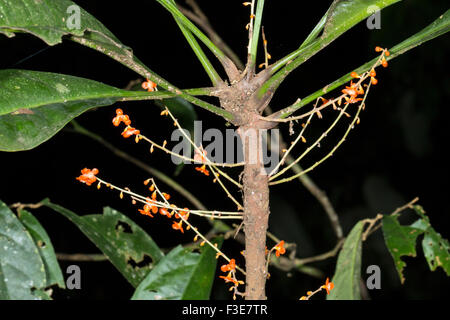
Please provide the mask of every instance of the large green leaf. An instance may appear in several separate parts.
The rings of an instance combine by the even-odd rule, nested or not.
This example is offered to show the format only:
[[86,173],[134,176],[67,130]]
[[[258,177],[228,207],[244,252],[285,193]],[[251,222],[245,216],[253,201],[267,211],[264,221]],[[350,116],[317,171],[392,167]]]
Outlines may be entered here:
[[53,136],[71,120],[85,111],[95,107],[110,105],[120,100],[126,99],[143,98],[150,95],[146,92],[122,90],[91,80],[66,75],[43,72],[8,69],[0,71],[0,151],[15,151],[31,149],[44,142]]
[[449,254],[450,246],[448,240],[442,237],[431,225],[428,216],[426,216],[425,212],[421,206],[417,205],[413,207],[418,215],[420,215],[422,219],[420,219],[410,226],[418,228],[426,233],[422,241],[422,246],[424,253],[426,259],[428,264],[431,271],[433,271],[440,267],[445,271],[448,276],[450,276],[450,252]]
[[332,280],[334,284],[334,288],[327,297],[328,300],[361,300],[360,291],[361,259],[362,253],[362,233],[364,225],[364,221],[359,221],[353,228],[347,237],[338,258],[337,263],[336,270]]
[[40,290],[46,286],[46,274],[44,264],[37,248],[31,236],[10,209],[0,200],[0,300],[27,300],[45,298],[40,294]]
[[[150,236],[135,223],[130,219],[121,213],[109,207],[104,208],[103,214],[99,214],[80,216],[58,205],[52,203],[47,199],[42,201],[45,206],[49,207],[63,215],[71,221],[96,245],[131,284],[135,287],[143,280],[148,273],[164,256],[162,252]],[[151,262],[146,260],[151,257]]]
[[[123,50],[130,50],[121,44],[119,40],[96,19],[83,9],[76,5],[73,1],[65,0],[60,0],[56,1],[52,0],[9,0],[0,2],[0,33],[4,33],[7,37],[13,37],[15,33],[22,32],[30,33],[38,37],[50,45],[54,45],[62,42],[62,36],[69,35],[84,36],[86,31],[96,34],[99,42],[107,43]],[[79,26],[76,24],[77,14],[76,10],[79,10]]]
[[[231,113],[216,106],[199,99],[177,88],[155,73],[134,56],[132,50],[124,45],[94,17],[71,1],[67,0],[9,0],[0,2],[0,32],[12,38],[16,32],[25,32],[30,33],[40,38],[50,45],[62,42],[62,36],[67,35],[69,39],[103,53],[133,70],[142,76],[155,82],[163,88],[199,106],[224,117],[229,120],[233,118]],[[80,28],[73,28],[67,25],[68,20],[72,19],[73,14],[68,8],[79,8],[80,14]]]
[[416,239],[422,232],[420,229],[409,226],[401,226],[397,216],[387,215],[383,216],[382,225],[383,233],[386,245],[394,260],[394,263],[402,283],[406,280],[403,275],[403,270],[406,264],[401,258],[403,256],[409,256],[416,257]]
[[33,239],[39,251],[39,253],[44,264],[46,276],[46,288],[55,284],[61,288],[65,288],[65,284],[62,272],[57,260],[53,246],[47,233],[37,219],[29,212],[25,210],[20,210],[18,216],[20,221],[25,227]]
[[[210,293],[216,267],[215,251],[208,246],[203,246],[201,254],[195,253],[190,249],[177,246],[161,260],[158,264],[147,276],[138,287],[132,297],[135,300],[170,300],[191,299],[204,300],[209,298]],[[221,245],[222,238],[215,241]]]

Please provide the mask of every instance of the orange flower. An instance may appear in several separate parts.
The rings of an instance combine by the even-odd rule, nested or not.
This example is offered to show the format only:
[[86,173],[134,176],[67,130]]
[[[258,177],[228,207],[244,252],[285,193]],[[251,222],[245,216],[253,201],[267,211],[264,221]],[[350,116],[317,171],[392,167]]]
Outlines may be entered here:
[[99,172],[98,168],[90,169],[85,168],[81,170],[82,175],[81,175],[75,179],[83,183],[85,183],[89,186],[93,183],[97,181],[97,177],[96,176]]
[[164,208],[160,208],[159,211],[160,214],[163,215],[168,216],[170,215],[168,211]]
[[178,219],[182,218],[186,220],[189,218],[189,212],[188,208],[184,208],[184,210],[180,210],[179,212],[175,214],[175,218]]
[[377,52],[380,52],[384,50],[380,47],[378,46],[375,47],[375,48],[376,53]]
[[143,208],[138,210],[141,214],[146,215],[147,215],[153,218],[153,216],[150,212],[150,211],[154,214],[156,214],[158,211],[158,207],[156,207],[150,199],[148,196],[146,199],[146,203]]
[[138,135],[140,134],[140,130],[138,130],[132,127],[128,126],[127,126],[125,130],[123,131],[121,135],[125,138],[128,138],[132,136],[133,135]]
[[284,247],[284,242],[285,244],[284,240],[281,240],[274,248],[276,256],[278,257],[286,252],[286,249]]
[[353,78],[359,78],[359,75],[354,71],[352,72],[351,72],[350,76]]
[[209,170],[206,169],[206,165],[204,165],[200,167],[196,167],[195,169],[200,172],[206,175],[207,176],[209,176]]
[[227,275],[229,276],[219,276],[219,278],[221,278],[225,280],[225,282],[232,282],[235,286],[239,285],[239,282],[231,277],[232,276]]
[[154,217],[150,212],[151,209],[152,211],[153,206],[151,206],[147,204],[145,204],[143,208],[144,209],[138,209],[139,212],[144,215],[147,215],[153,218]]
[[184,232],[182,225],[182,222],[184,221],[180,220],[178,223],[174,221],[172,227],[175,230],[180,230],[183,234]]
[[230,271],[235,269],[236,265],[235,264],[235,259],[231,259],[229,262],[229,264],[223,265],[221,267],[221,271],[224,272]]
[[148,79],[146,79],[148,80],[142,83],[142,88],[145,89],[150,92],[154,91],[157,86],[157,84]]
[[195,149],[194,153],[194,160],[202,163],[206,162],[206,159],[207,151],[205,150],[201,147],[199,147],[199,150]]
[[357,98],[358,95],[360,95],[364,93],[364,90],[361,85],[354,84],[351,81],[350,86],[346,86],[345,89],[342,90],[342,94],[343,93],[351,97],[344,97],[346,101],[346,103],[354,103],[364,100],[361,98]]
[[116,108],[116,117],[114,117],[112,121],[114,126],[119,126],[121,122],[125,122],[123,123],[128,126],[131,124],[131,120],[130,120],[128,115],[124,114],[122,109],[118,108],[117,110]]
[[327,291],[327,294],[330,294],[330,291],[334,288],[334,284],[331,282],[330,282],[328,277],[327,277],[325,285],[324,285],[321,287]]
[[162,194],[166,200],[168,200],[172,197],[168,194],[163,192]]

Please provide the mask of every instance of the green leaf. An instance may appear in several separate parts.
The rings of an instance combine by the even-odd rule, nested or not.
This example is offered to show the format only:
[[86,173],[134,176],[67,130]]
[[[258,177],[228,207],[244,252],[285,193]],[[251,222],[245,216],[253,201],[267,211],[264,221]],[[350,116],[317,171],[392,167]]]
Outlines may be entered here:
[[[370,9],[378,6],[379,10],[402,0],[335,0],[327,11],[325,24],[323,26],[323,34],[312,42],[309,36],[308,45],[303,45],[298,49],[278,61],[271,66],[271,72],[274,73],[284,66],[287,66],[279,73],[290,72],[327,46],[341,35],[366,18],[374,13]],[[319,24],[312,33],[311,37],[314,37],[322,27],[323,22]]]
[[10,209],[0,200],[0,300],[24,300],[39,299],[39,295],[34,295],[33,291],[44,288],[46,284],[46,275],[45,268],[38,250],[31,236]]
[[367,18],[376,11],[371,8],[377,8],[380,10],[402,0],[336,0],[332,5],[330,12],[327,16],[327,20],[324,27],[323,33],[321,37],[323,39],[328,39],[326,38],[335,39],[361,21]]
[[[0,33],[4,33],[7,37],[13,37],[15,33],[24,32],[33,34],[41,39],[49,45],[54,45],[62,42],[62,37],[66,35],[84,36],[85,32],[94,33],[98,36],[98,41],[112,45],[123,50],[131,50],[121,44],[119,40],[94,17],[73,2],[68,0],[60,0],[56,1],[52,0],[10,0],[0,2]],[[79,20],[77,18],[77,10],[79,10]],[[79,26],[75,23],[79,21]]]
[[0,85],[2,89],[0,93],[0,151],[14,151],[27,150],[33,148],[49,139],[65,126],[69,121],[90,109],[96,107],[110,105],[117,101],[126,99],[147,98],[151,94],[143,91],[130,91],[118,89],[95,81],[66,75],[43,72],[10,69],[8,70],[0,70]]
[[25,227],[32,237],[35,244],[39,251],[39,253],[44,264],[46,276],[46,281],[45,288],[56,284],[61,288],[65,288],[65,283],[63,275],[57,260],[53,246],[47,233],[37,219],[29,212],[25,210],[20,210],[18,216],[20,221]]
[[336,270],[332,280],[334,284],[334,288],[327,297],[328,300],[361,300],[360,289],[361,261],[362,251],[362,233],[365,222],[360,220],[353,228],[347,237],[338,258],[337,263]]
[[[216,255],[216,251],[206,244],[205,246],[201,247],[201,254],[200,259],[197,265],[192,273],[192,276],[187,285],[182,296],[181,300],[205,300],[209,299],[215,275],[216,266],[217,262]],[[221,247],[223,240],[222,236],[217,238],[213,239],[212,243],[217,243],[219,249]]]
[[[62,42],[62,37],[66,35],[72,40],[102,53],[121,63],[144,77],[153,81],[163,88],[199,106],[217,114],[229,120],[233,118],[231,113],[216,106],[181,91],[151,70],[135,57],[131,49],[123,44],[94,17],[71,1],[67,0],[9,0],[0,3],[0,32],[11,38],[16,32],[26,32],[37,36],[51,46]],[[80,9],[80,26],[75,28],[67,24],[68,20],[72,21],[74,13],[68,11],[68,7]],[[220,50],[214,52],[224,57]],[[205,41],[210,39],[203,35]],[[187,20],[175,7],[179,14]],[[191,22],[190,26],[196,28]],[[215,47],[210,40],[209,43]],[[202,34],[197,28],[198,33]]]
[[[200,299],[205,300],[209,298],[210,293],[216,267],[215,250],[207,246],[202,247],[202,254],[194,253],[190,249],[177,246],[162,259],[158,264],[147,276],[138,287],[132,297],[133,300],[169,300],[192,299]],[[221,244],[222,238],[216,243]]]
[[383,233],[386,245],[394,260],[394,263],[400,277],[401,283],[404,283],[405,279],[403,275],[403,270],[406,264],[401,258],[403,256],[409,256],[416,257],[416,238],[424,231],[410,226],[402,226],[398,221],[397,216],[387,215],[383,215],[382,225]]
[[[109,207],[105,207],[103,214],[99,214],[80,216],[58,205],[51,203],[48,199],[44,199],[42,204],[62,214],[77,226],[105,255],[130,283],[135,287],[143,280],[148,273],[164,256],[162,252],[150,236],[135,223],[130,219],[121,213]],[[152,259],[151,263],[146,263],[146,256]],[[138,264],[144,264],[142,267]]]
[[417,205],[413,207],[417,214],[423,218],[414,223],[413,225],[419,228],[426,233],[422,241],[422,246],[424,253],[426,259],[428,264],[431,271],[435,271],[437,267],[441,267],[445,271],[448,276],[450,276],[450,252],[449,254],[450,246],[448,240],[444,238],[438,233],[435,230],[431,225],[428,216],[426,216],[425,212],[421,206]]

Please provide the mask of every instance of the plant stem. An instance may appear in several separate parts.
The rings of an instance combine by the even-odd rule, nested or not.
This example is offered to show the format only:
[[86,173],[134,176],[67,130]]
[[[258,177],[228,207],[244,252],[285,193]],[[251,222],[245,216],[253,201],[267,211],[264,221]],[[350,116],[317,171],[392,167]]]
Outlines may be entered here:
[[[246,139],[246,133],[248,129],[255,129],[240,127],[244,149],[245,161],[243,176],[244,213],[245,249],[246,271],[246,287],[245,296],[246,300],[262,300],[266,299],[265,290],[265,283],[267,277],[265,247],[266,249],[266,235],[268,227],[269,209],[269,191],[268,176],[265,170],[261,154],[260,139],[260,133],[257,129],[258,142],[252,141],[252,139]],[[255,161],[249,156],[257,154]]]

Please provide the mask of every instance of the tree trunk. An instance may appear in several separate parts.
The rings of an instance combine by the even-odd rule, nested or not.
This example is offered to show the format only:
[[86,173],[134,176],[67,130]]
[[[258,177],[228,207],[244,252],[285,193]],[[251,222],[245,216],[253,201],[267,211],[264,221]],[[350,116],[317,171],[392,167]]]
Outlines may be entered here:
[[267,276],[266,263],[266,233],[268,228],[269,206],[269,196],[268,177],[264,167],[261,149],[262,143],[260,130],[251,128],[256,134],[257,139],[246,139],[245,133],[250,129],[241,127],[241,136],[244,148],[245,165],[243,174],[244,220],[245,244],[246,278],[246,287],[245,296],[246,300],[262,300],[266,299],[265,290],[265,285]]

